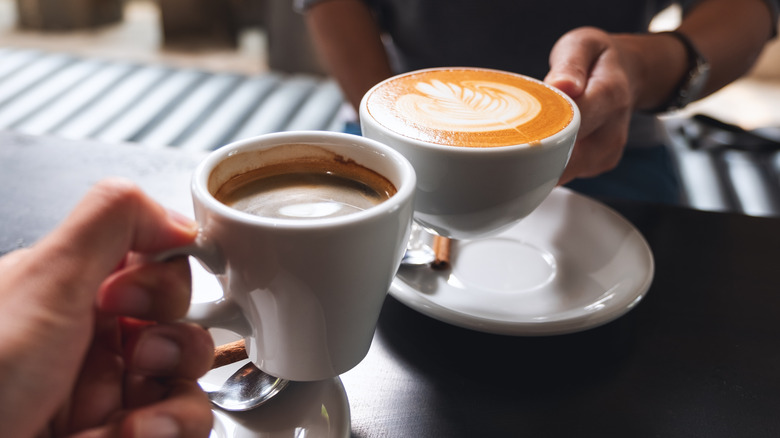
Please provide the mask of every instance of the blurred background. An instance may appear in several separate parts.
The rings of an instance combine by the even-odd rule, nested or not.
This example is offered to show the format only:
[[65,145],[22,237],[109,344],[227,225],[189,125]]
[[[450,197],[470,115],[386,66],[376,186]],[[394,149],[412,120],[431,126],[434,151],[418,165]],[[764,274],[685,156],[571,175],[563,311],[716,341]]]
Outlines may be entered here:
[[[342,130],[345,121],[355,117],[344,103],[337,85],[328,77],[315,56],[301,16],[293,8],[293,0],[0,0],[0,130],[36,135],[49,135],[71,139],[129,143],[150,147],[176,147],[209,150],[240,138],[271,132],[298,129]],[[679,113],[662,118],[663,126],[670,133],[669,146],[674,150],[689,206],[706,210],[735,211],[756,215],[780,215],[780,43],[776,40],[769,45],[753,70],[745,77]],[[672,6],[657,17],[652,30],[672,29],[679,20],[679,10]]]

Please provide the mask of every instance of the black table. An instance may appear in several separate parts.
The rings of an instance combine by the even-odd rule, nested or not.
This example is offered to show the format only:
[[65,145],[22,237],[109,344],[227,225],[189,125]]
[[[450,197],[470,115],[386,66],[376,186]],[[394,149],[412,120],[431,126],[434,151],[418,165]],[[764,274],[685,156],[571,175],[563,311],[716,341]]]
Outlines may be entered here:
[[[577,436],[646,437],[780,437],[780,289],[777,275],[780,258],[780,219],[698,211],[679,207],[603,200],[639,228],[654,252],[656,275],[647,297],[634,310],[609,324],[577,334],[530,338],[485,334],[448,325],[419,314],[388,296],[370,352],[362,363],[342,377],[351,404],[353,437],[564,437]],[[186,213],[191,211],[188,184],[190,173],[203,154],[172,150],[77,142],[0,133],[0,254],[31,244],[58,223],[96,180],[112,174],[132,178],[160,202]]]

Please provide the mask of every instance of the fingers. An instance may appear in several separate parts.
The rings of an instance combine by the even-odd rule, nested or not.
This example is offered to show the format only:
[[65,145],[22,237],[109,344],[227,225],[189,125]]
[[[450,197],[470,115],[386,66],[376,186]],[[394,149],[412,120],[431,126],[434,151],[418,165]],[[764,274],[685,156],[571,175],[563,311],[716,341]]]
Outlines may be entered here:
[[100,425],[109,419],[113,413],[122,408],[123,391],[121,384],[124,378],[124,367],[121,356],[113,346],[99,343],[94,343],[85,357],[79,377],[72,390],[69,402],[71,406],[67,411],[68,421],[62,426],[63,430],[82,430]]
[[560,185],[566,184],[576,178],[586,178],[596,176],[617,166],[622,156],[625,136],[617,135],[612,131],[618,131],[623,127],[607,127],[602,130],[591,134],[586,138],[577,141],[568,164],[559,180]]
[[192,437],[194,438],[201,437],[205,438],[209,436],[213,419],[210,404],[206,396],[196,383],[191,381],[174,381],[169,389],[167,398],[145,407],[133,411],[127,415],[122,422],[121,433],[122,438]]
[[213,420],[210,403],[205,395],[196,382],[184,380],[173,380],[164,385],[158,385],[165,390],[165,396],[141,408],[123,413],[119,413],[105,424],[100,425],[68,435],[73,438],[172,438],[176,437],[187,438],[206,438],[210,436]]
[[[156,251],[189,243],[195,237],[196,229],[193,222],[180,215],[170,212],[150,198],[131,182],[120,179],[107,179],[96,184],[75,209],[62,228],[73,233],[72,238],[88,249],[97,248],[101,251],[114,251],[110,254],[122,257],[129,250],[140,252]],[[105,239],[96,239],[96,236],[105,236]]]
[[592,177],[612,169],[619,163],[628,137],[628,129],[633,107],[633,90],[619,41],[611,35],[595,28],[580,28],[566,34],[556,44],[550,56],[551,70],[546,78],[546,82],[561,89],[575,99],[582,116],[578,137],[568,164],[558,184],[564,184],[578,177]]
[[[79,380],[72,391],[71,408],[67,410],[68,420],[59,426],[62,431],[88,430],[96,436],[115,429],[101,426],[117,422],[116,414],[134,409],[144,409],[171,398],[171,390],[185,380],[194,382],[211,367],[214,349],[211,337],[205,330],[195,325],[179,323],[171,324],[157,324],[138,320],[103,317],[107,324],[113,320],[116,338],[124,337],[124,348],[115,346],[113,342],[94,343],[84,361]],[[118,436],[113,432],[109,436]]]
[[211,337],[205,329],[193,324],[179,323],[149,325],[130,333],[125,345],[125,358],[129,373],[143,376],[162,377],[173,377],[189,379],[198,379],[210,369],[213,358],[214,345]]
[[171,321],[182,318],[186,313],[190,302],[191,286],[190,266],[187,258],[181,257],[169,261],[129,266],[109,277],[103,284],[98,294],[97,304],[99,309],[108,314],[133,317],[139,319],[154,321]]
[[561,179],[562,184],[578,177],[593,177],[614,168],[619,162],[628,138],[628,131],[632,112],[629,88],[626,78],[620,72],[615,63],[610,60],[611,55],[605,55],[603,60],[593,70],[586,90],[576,101],[580,109],[582,116],[578,138],[573,150],[572,155]]
[[[584,178],[593,177],[610,170],[618,165],[623,153],[628,137],[628,130],[630,119],[630,111],[625,110],[620,106],[615,106],[610,113],[602,112],[598,109],[589,110],[591,104],[598,105],[598,103],[585,102],[582,106],[583,119],[580,130],[569,161],[558,183],[565,184],[576,178]],[[589,116],[585,117],[586,111]]]
[[581,28],[568,32],[557,41],[550,54],[550,69],[544,81],[559,89],[571,97],[576,99],[585,91],[591,71],[601,55],[606,49],[603,32],[593,28]]
[[148,197],[130,182],[118,179],[110,179],[96,184],[76,207],[65,222],[36,246],[40,263],[45,265],[53,287],[46,289],[67,307],[82,306],[77,309],[80,313],[94,302],[94,294],[100,284],[123,260],[128,251],[151,252],[187,244],[193,240],[197,232],[195,224],[179,215],[171,213]]
[[130,372],[125,387],[125,407],[132,409],[122,426],[122,436],[135,437],[177,436],[182,437],[206,437],[210,434],[212,416],[209,401],[194,379],[202,375],[210,368],[214,347],[211,338],[205,330],[193,324],[168,324],[148,325],[134,333],[128,341],[125,357]]

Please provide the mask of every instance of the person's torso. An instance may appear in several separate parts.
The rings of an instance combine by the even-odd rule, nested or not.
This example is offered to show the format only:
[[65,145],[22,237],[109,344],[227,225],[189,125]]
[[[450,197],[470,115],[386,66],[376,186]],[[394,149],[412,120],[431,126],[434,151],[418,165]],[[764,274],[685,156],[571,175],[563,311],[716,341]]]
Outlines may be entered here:
[[387,0],[366,0],[375,12],[381,28],[392,38],[397,64],[396,68],[399,72],[439,66],[475,66],[513,71],[542,79],[547,72],[549,54],[556,41],[567,31],[584,26],[593,26],[609,32],[640,32],[646,30],[652,17],[671,1],[605,0],[588,1],[578,0]]

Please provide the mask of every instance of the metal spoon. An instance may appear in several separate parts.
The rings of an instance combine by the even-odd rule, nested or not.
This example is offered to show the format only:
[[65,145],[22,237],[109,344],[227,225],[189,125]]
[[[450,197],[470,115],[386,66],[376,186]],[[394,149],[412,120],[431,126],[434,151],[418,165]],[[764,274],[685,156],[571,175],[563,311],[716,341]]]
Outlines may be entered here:
[[406,266],[419,266],[430,265],[435,259],[435,254],[432,248],[431,248],[426,245],[422,245],[418,248],[412,249],[407,249],[401,260],[401,265]]
[[435,251],[425,241],[427,237],[431,237],[420,226],[413,222],[409,239],[405,253],[401,261],[401,265],[406,266],[419,266],[430,265],[435,259]]
[[219,389],[207,392],[208,397],[212,403],[227,411],[246,411],[259,406],[268,401],[286,387],[289,381],[266,374],[255,366],[252,362],[248,362],[229,377]]

